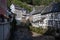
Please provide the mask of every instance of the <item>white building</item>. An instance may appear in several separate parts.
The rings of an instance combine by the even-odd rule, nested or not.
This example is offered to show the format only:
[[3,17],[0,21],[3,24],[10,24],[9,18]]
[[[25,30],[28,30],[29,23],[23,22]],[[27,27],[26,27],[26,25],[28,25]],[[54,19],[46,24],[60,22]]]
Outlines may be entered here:
[[17,15],[16,18],[17,20],[21,20],[24,16],[22,16],[27,14],[27,10],[18,6],[17,6],[13,4],[10,6],[11,12],[12,12],[16,14]]
[[41,12],[39,12],[32,14],[33,20],[32,21],[32,25],[35,27],[39,27],[46,28],[48,26],[58,28],[60,28],[59,25],[60,27],[60,5],[58,4],[49,4],[51,5],[47,6],[44,8],[43,9]]
[[[10,6],[10,8],[12,13],[16,14],[16,19],[18,24],[20,24],[20,22],[26,19],[26,21],[29,17],[29,13],[28,15],[29,12],[25,9],[13,4]],[[26,15],[26,16],[25,17],[25,15]]]

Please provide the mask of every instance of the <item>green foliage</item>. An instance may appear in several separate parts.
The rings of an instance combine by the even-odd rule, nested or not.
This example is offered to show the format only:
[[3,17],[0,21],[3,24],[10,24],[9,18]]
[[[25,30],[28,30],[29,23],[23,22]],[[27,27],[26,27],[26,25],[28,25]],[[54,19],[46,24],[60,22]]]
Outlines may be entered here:
[[48,5],[52,2],[60,2],[60,0],[33,0],[33,4],[36,5]]
[[12,2],[11,0],[7,0],[7,7],[9,8]]
[[29,5],[28,7],[28,4],[39,5],[47,5],[54,1],[56,2],[60,2],[60,0],[7,0],[7,4],[9,8],[12,3],[13,3],[19,6],[28,10],[28,11],[32,11],[32,9]]
[[32,11],[32,7],[28,6],[29,5],[18,0],[13,0],[13,3],[23,8],[24,8],[29,11]]
[[7,0],[7,7],[9,8],[12,3],[14,3],[14,4],[26,9],[27,10],[30,12],[31,10],[32,12],[32,7],[28,6],[28,4],[24,3],[19,0]]
[[31,3],[32,0],[18,0],[20,1],[28,3],[28,4]]
[[44,34],[47,30],[48,29],[44,29],[40,27],[36,28],[38,27],[34,27],[30,26],[30,30],[37,33],[42,34]]
[[60,0],[55,0],[55,2],[60,2]]
[[47,5],[54,1],[55,2],[60,2],[60,0],[20,0],[20,1],[28,3],[33,3],[33,5]]
[[33,5],[40,5],[41,1],[42,0],[33,0]]
[[51,2],[53,1],[51,0],[41,0],[41,5],[47,5]]

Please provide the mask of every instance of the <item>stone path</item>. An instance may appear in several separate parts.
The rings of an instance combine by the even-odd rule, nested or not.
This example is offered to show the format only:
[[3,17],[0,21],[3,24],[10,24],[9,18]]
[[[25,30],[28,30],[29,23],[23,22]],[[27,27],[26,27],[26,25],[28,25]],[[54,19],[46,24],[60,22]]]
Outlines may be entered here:
[[14,40],[32,40],[32,38],[31,34],[32,36],[31,32],[27,31],[29,30],[25,28],[19,28],[21,29],[17,29],[19,30],[15,32],[15,36]]
[[33,32],[31,33],[33,34],[32,37],[42,36],[43,35]]
[[[56,39],[52,36],[41,36],[43,35],[39,36],[41,35],[34,32],[30,32],[32,31],[28,30],[28,28],[25,28],[21,27],[23,28],[18,28],[13,34],[13,38],[9,40],[54,40]],[[12,37],[12,36],[11,35],[11,37]]]
[[38,37],[33,37],[33,40],[54,40],[56,39],[52,36],[36,36]]
[[46,35],[42,35],[34,32],[31,33],[33,33],[32,37],[33,35],[33,40],[55,40],[55,37]]
[[12,40],[32,40],[32,33],[26,28],[19,28],[13,33],[13,37]]

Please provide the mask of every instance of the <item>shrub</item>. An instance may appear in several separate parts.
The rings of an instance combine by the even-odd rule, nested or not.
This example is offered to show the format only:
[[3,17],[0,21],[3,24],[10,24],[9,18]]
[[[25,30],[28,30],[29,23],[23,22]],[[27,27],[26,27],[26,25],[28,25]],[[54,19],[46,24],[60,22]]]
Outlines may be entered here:
[[48,29],[44,29],[40,27],[36,28],[38,27],[34,27],[30,26],[30,30],[39,34],[44,34],[47,30]]

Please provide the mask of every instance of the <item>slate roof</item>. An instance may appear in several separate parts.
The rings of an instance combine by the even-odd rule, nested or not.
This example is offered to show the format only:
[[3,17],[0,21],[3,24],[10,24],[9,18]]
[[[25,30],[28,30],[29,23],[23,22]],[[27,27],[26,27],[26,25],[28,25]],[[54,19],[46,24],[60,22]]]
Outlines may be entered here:
[[35,11],[30,14],[34,15],[40,13],[44,8],[46,6],[38,6],[33,8],[35,8]]
[[45,14],[56,12],[60,12],[60,3],[53,3],[51,4],[45,8],[44,9],[44,10],[40,13],[44,15]]
[[60,3],[57,3],[53,5],[52,11],[53,11],[56,12],[54,11],[60,12]]
[[[38,8],[38,10],[35,11],[32,15],[40,14],[41,12],[41,15],[47,14],[51,13],[60,12],[60,3],[51,3],[51,4],[45,7],[42,7]],[[36,9],[37,9],[37,8],[36,8]]]

